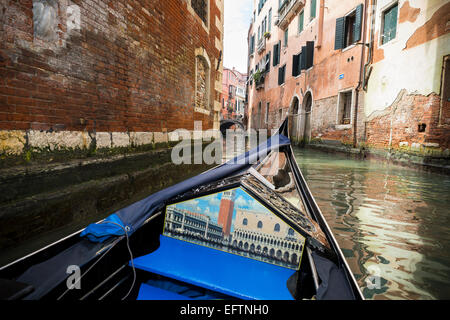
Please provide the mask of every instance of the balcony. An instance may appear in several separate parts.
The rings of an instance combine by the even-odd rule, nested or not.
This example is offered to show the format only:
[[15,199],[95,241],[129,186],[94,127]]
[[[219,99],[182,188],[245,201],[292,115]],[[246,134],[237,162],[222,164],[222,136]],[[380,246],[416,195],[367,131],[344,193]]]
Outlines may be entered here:
[[260,78],[257,81],[255,78],[255,89],[257,90],[264,89],[265,74],[261,74]]
[[299,9],[305,5],[305,0],[284,0],[280,7],[278,11],[278,18],[275,22],[276,25],[280,28],[284,30],[289,24],[295,15],[299,13]]
[[257,50],[258,54],[259,54],[265,50],[266,46],[266,39],[264,37],[260,37],[262,38],[258,41],[257,46]]

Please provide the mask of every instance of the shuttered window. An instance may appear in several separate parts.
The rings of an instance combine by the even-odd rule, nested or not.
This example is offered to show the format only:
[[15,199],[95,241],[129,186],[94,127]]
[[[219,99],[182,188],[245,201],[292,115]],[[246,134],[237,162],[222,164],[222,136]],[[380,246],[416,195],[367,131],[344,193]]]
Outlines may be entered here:
[[278,65],[280,57],[280,53],[281,41],[278,42],[278,43],[274,45],[273,52],[273,66],[274,66]]
[[344,48],[344,36],[345,26],[345,17],[341,17],[336,19],[335,41],[335,50],[338,50]]
[[299,33],[301,33],[303,31],[304,27],[304,12],[303,9],[299,15]]
[[288,28],[286,28],[286,30],[284,32],[284,42],[283,47],[287,47],[288,43]]
[[314,47],[314,41],[307,41],[306,50],[306,69],[308,69],[313,66]]
[[313,20],[316,16],[316,0],[311,0],[310,15],[310,20]]
[[250,39],[250,54],[253,54],[254,53],[255,45],[255,35],[252,35]]
[[395,4],[394,6],[386,10],[383,14],[383,21],[382,40],[382,44],[384,44],[395,38],[396,35],[397,21],[398,4]]
[[272,10],[270,7],[268,17],[268,31],[271,32],[272,18]]
[[306,46],[302,46],[302,49],[300,57],[300,68],[301,70],[305,70],[307,69],[306,66]]
[[336,19],[335,40],[335,50],[343,49],[361,40],[361,36],[363,13],[363,4],[359,4],[352,12],[345,16]]
[[355,17],[355,21],[353,33],[353,43],[357,42],[361,40],[361,34],[362,26],[363,20],[362,22],[363,16],[363,4],[361,4],[356,7]]
[[283,66],[279,68],[278,73],[278,85],[282,85],[285,81],[285,73],[286,65],[283,65]]
[[270,57],[271,53],[270,52],[266,54],[265,59],[265,66],[264,68],[266,73],[270,71]]
[[298,76],[301,72],[300,67],[300,53],[296,55],[293,55],[292,73],[293,78],[294,77]]

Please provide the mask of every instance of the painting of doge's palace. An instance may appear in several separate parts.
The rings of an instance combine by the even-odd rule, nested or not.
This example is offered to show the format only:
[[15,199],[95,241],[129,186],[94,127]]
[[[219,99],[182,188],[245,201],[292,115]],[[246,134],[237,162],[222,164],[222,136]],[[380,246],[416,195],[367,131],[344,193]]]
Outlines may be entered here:
[[293,269],[298,269],[301,259],[305,239],[277,216],[251,196],[242,188],[237,188],[173,204],[167,206],[166,211],[165,225],[163,234],[170,237],[253,259]]

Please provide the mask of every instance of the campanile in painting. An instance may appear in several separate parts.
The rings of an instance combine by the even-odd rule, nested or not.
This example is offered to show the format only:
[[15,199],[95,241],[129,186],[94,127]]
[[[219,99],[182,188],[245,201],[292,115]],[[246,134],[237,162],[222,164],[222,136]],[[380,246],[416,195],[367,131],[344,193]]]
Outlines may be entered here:
[[230,235],[232,218],[233,214],[234,206],[235,190],[230,190],[228,191],[224,191],[221,199],[219,215],[218,220],[218,224],[222,226],[223,230],[223,234],[228,237]]

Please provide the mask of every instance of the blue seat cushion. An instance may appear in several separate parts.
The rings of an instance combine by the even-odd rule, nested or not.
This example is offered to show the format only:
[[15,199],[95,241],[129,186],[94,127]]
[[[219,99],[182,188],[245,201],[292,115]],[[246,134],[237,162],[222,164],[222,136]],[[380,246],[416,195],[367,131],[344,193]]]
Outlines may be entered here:
[[220,293],[241,299],[256,300],[294,300],[286,285],[287,281],[295,272],[294,270],[210,248],[161,235],[159,248],[150,254],[134,259],[134,264],[136,268],[188,283]]

